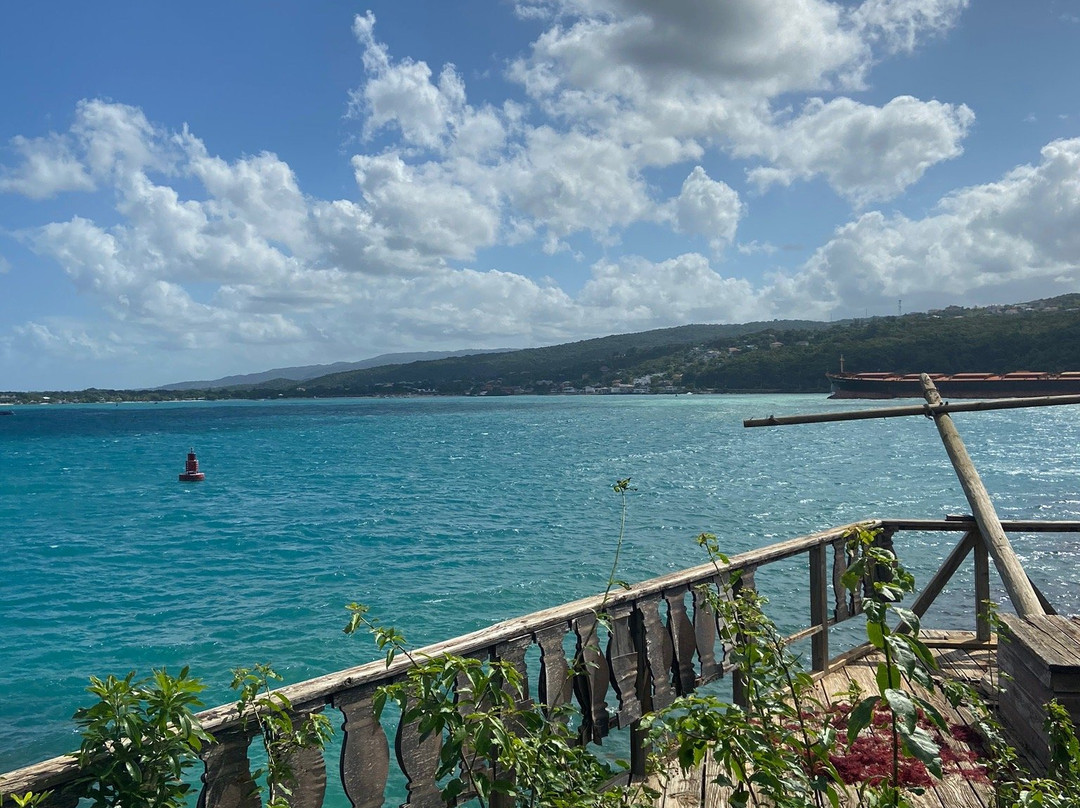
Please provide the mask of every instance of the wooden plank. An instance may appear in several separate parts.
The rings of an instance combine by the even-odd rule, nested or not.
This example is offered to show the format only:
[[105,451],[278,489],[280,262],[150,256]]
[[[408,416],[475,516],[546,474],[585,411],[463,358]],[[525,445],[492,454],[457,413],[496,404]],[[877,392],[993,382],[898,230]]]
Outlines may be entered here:
[[[933,417],[941,438],[963,489],[982,537],[993,559],[1013,604],[1021,616],[1045,614],[1022,566],[1006,536],[988,493],[950,417],[947,412],[935,411]],[[941,399],[930,377],[924,373],[920,378],[927,402],[933,408],[941,404]]]
[[[931,532],[950,531],[958,531],[964,529],[974,529],[976,525],[974,517],[970,515],[947,516],[945,520],[937,519],[881,519],[881,527],[904,531],[927,531]],[[1001,523],[1006,532],[1039,533],[1065,533],[1080,532],[1080,521],[1072,520],[1018,520],[1002,519]]]
[[1002,615],[1002,619],[1013,639],[1036,653],[1040,661],[1051,669],[1071,670],[1080,665],[1080,659],[1077,655],[1077,648],[1069,636],[1058,629],[1062,622],[1068,622],[1064,618],[1047,616],[1041,618],[1035,617],[1025,620],[1021,620],[1010,615]]
[[[949,403],[944,402],[938,397],[937,401],[921,405],[908,405],[872,408],[864,410],[781,416],[770,415],[765,418],[745,419],[742,424],[745,428],[874,419],[923,415],[927,416],[946,415],[953,412],[969,412],[1049,406],[1080,403],[1080,395],[1054,396],[968,401]],[[921,374],[928,380],[927,374]]]
[[655,804],[659,808],[704,808],[705,781],[705,767],[692,767],[686,771],[681,770],[677,763],[650,778],[650,785],[661,793]]
[[1080,654],[1080,623],[1076,617],[1050,616],[1049,621],[1055,628],[1060,633],[1067,638],[1074,650],[1074,653]]

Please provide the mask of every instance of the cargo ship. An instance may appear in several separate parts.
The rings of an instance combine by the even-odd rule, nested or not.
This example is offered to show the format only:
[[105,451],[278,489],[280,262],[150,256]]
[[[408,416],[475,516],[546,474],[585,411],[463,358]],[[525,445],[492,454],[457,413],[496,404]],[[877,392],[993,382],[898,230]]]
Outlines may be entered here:
[[[1055,373],[1022,371],[1001,374],[976,372],[948,374],[932,373],[928,374],[944,399],[976,399],[1017,398],[1080,394],[1080,371]],[[870,399],[923,398],[919,373],[904,374],[891,372],[852,373],[826,373],[832,389],[831,399]]]

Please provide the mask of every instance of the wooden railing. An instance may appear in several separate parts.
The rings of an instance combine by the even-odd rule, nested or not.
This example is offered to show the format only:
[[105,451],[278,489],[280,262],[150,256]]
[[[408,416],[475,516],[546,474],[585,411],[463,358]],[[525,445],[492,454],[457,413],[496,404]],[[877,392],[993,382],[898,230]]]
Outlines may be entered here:
[[[718,641],[718,623],[699,587],[724,587],[738,569],[738,586],[755,587],[755,573],[766,565],[806,556],[807,594],[805,626],[791,635],[791,641],[809,640],[811,669],[825,672],[836,657],[830,653],[830,628],[861,612],[861,599],[844,589],[839,581],[847,567],[846,539],[854,528],[880,529],[881,540],[894,543],[898,531],[961,531],[962,539],[911,606],[916,613],[923,614],[968,554],[975,551],[974,611],[978,639],[990,638],[984,603],[989,597],[989,566],[986,547],[973,517],[940,520],[870,520],[812,534],[733,556],[727,565],[705,564],[505,622],[416,651],[417,656],[457,655],[510,662],[535,684],[537,703],[556,707],[575,698],[580,709],[583,742],[599,742],[616,728],[629,730],[632,774],[644,773],[644,750],[637,726],[644,713],[667,706],[678,696],[732,672],[727,650]],[[402,678],[411,662],[401,656],[390,665],[377,661],[282,688],[299,716],[331,709],[340,713],[343,736],[338,772],[344,792],[355,808],[383,806],[391,779],[405,780],[403,800],[410,806],[442,806],[434,777],[440,738],[421,738],[415,724],[382,725],[374,716],[373,701],[377,688]],[[199,808],[258,808],[247,750],[255,729],[243,723],[232,704],[199,714],[204,726],[216,739],[205,751]],[[68,808],[77,802],[68,789],[79,772],[74,757],[64,756],[0,776],[0,795],[50,791],[49,806]],[[293,804],[297,808],[320,808],[327,785],[327,764],[322,751],[304,752],[291,762],[297,778]],[[1005,530],[1021,532],[1080,532],[1080,522],[1002,522]],[[797,604],[784,604],[786,616],[797,619]],[[537,670],[528,671],[527,656],[538,657]],[[597,614],[606,613],[609,628],[598,625]],[[572,661],[580,657],[588,664],[574,667]],[[393,762],[388,732],[393,735]]]

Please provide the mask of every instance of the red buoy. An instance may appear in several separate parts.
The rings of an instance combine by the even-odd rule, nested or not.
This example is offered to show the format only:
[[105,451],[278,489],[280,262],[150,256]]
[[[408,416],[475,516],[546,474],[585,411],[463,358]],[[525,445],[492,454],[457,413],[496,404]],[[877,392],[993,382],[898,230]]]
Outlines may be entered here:
[[201,481],[205,479],[205,473],[199,471],[197,458],[192,448],[190,449],[187,458],[184,472],[179,474],[179,481],[190,482]]

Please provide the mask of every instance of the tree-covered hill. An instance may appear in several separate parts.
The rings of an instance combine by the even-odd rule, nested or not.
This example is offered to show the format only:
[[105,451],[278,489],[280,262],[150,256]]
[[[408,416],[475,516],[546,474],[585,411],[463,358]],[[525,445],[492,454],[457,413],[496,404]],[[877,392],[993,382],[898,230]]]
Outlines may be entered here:
[[[730,392],[747,391],[815,392],[828,390],[826,371],[840,369],[841,356],[848,371],[940,372],[1038,370],[1080,370],[1080,311],[1045,302],[1043,308],[952,309],[939,313],[876,318],[832,324],[782,321],[731,326],[694,326],[606,338],[550,347],[369,369],[304,382],[307,395],[359,395],[416,391],[444,393],[556,392],[565,389],[625,387],[648,376],[647,389]],[[274,386],[280,392],[296,384]]]
[[623,334],[547,347],[463,356],[359,369],[306,380],[283,379],[222,389],[174,391],[153,390],[133,391],[86,390],[79,393],[0,393],[0,402],[158,400],[170,398],[246,398],[424,394],[491,395],[524,393],[597,392],[827,392],[826,371],[839,370],[842,356],[847,371],[941,372],[1080,371],[1080,294],[1016,305],[979,308],[952,307],[938,312],[827,323],[808,321],[779,321],[729,325],[691,325],[632,334]]

